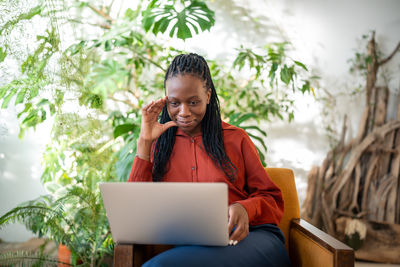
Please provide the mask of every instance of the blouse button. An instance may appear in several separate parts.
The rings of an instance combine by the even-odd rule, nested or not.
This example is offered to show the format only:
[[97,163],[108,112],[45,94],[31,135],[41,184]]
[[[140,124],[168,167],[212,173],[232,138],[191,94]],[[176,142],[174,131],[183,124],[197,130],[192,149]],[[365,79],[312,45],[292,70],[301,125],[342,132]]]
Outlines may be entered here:
[[192,170],[195,170],[195,167],[193,165]]
[[191,143],[194,143],[194,139],[191,139]]

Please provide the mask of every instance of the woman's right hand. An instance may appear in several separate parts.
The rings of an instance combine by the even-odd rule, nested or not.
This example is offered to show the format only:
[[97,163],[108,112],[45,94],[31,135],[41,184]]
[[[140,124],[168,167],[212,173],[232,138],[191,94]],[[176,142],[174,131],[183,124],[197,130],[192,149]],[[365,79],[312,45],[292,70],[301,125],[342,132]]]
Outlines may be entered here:
[[158,118],[166,102],[167,96],[156,101],[153,101],[142,108],[142,116],[141,129],[139,138],[141,138],[146,141],[151,142],[155,140],[170,127],[176,126],[176,122],[170,121],[164,124],[160,124],[158,121]]
[[165,97],[156,101],[153,101],[142,108],[142,117],[141,128],[139,137],[137,145],[137,154],[141,159],[149,160],[150,154],[151,146],[154,140],[155,140],[170,127],[177,126],[174,121],[170,121],[164,124],[160,124],[158,121],[158,118],[167,100],[167,95]]

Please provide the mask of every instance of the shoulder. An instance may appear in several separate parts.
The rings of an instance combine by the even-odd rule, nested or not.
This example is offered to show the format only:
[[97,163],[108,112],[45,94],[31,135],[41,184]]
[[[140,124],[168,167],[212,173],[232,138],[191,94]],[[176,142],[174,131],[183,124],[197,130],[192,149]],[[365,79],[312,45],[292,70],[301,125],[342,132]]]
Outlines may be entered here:
[[227,150],[237,149],[243,153],[247,152],[247,156],[250,155],[249,153],[256,155],[258,155],[258,151],[257,151],[256,147],[247,133],[244,129],[234,126],[224,122],[222,122],[223,136],[225,146]]
[[243,129],[232,125],[225,122],[222,122],[222,126],[223,132],[224,142],[232,142],[236,144],[237,145],[246,145],[254,146],[254,144],[247,132]]
[[242,131],[244,130],[240,128],[230,124],[223,121],[222,122],[222,129],[224,132],[227,131],[229,132],[234,131]]
[[227,123],[223,121],[222,122],[222,128],[224,137],[233,137],[237,138],[240,137],[244,138],[248,138],[248,135],[244,129],[243,131],[243,129]]

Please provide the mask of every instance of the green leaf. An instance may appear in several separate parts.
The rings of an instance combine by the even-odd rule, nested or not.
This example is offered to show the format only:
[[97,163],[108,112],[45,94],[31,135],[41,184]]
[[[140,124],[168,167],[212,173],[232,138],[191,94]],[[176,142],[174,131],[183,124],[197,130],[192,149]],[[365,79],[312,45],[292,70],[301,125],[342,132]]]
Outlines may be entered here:
[[174,32],[176,27],[178,28],[177,35],[177,37],[184,40],[188,38],[191,38],[192,36],[191,32],[188,26],[187,27],[186,14],[182,12],[178,14],[178,21],[173,27],[170,32],[170,37],[173,37]]
[[251,138],[256,140],[259,141],[259,142],[263,147],[266,151],[267,149],[267,147],[264,142],[263,139],[253,134],[249,133],[248,134]]
[[240,71],[243,67],[244,67],[246,58],[247,57],[247,53],[245,52],[240,52],[236,58],[233,63],[233,67],[234,67],[238,66]]
[[38,6],[31,8],[27,13],[23,13],[18,16],[14,19],[8,20],[0,29],[0,35],[2,35],[2,32],[8,28],[11,28],[15,26],[19,22],[23,20],[29,20],[35,16],[41,14],[44,8],[42,5],[38,5]]
[[291,122],[293,121],[294,117],[293,111],[292,113],[291,111],[288,115],[288,121]]
[[4,51],[2,47],[0,47],[0,48],[0,62],[3,62],[5,59],[7,55],[7,52],[5,48]]
[[252,129],[250,130],[255,130],[259,132],[264,136],[266,137],[267,135],[268,134],[257,126],[242,126],[241,128],[247,131],[247,130]]
[[6,86],[0,87],[0,99],[2,99],[5,95],[9,89],[10,88],[7,84]]
[[112,47],[112,45],[111,40],[106,40],[105,43],[105,51],[111,51]]
[[[164,33],[167,29],[170,22],[168,19],[161,19],[160,22],[158,29],[159,32]],[[156,33],[153,29],[153,33],[156,34],[157,32]]]
[[136,19],[138,15],[138,12],[137,12],[139,9],[136,11],[134,11],[130,8],[128,8],[125,12],[124,17],[129,20],[132,21]]
[[55,106],[55,105],[51,103],[49,104],[50,114],[53,115],[54,115],[56,111]]
[[125,144],[117,154],[118,159],[116,163],[116,170],[117,176],[119,181],[123,181],[123,182],[127,181],[128,178],[130,173],[136,150],[136,142],[137,134],[136,136],[133,134],[128,137]]
[[280,76],[282,81],[287,85],[289,84],[292,78],[289,68],[285,64],[283,68],[281,69]]
[[132,131],[134,131],[137,126],[136,124],[124,124],[120,125],[119,124],[116,128],[115,126],[114,133],[113,131],[114,138],[118,138],[116,137],[123,135]]
[[98,109],[102,107],[103,105],[103,99],[101,95],[95,94],[91,94],[88,100],[89,106],[92,108]]
[[278,69],[278,63],[274,62],[272,65],[268,75],[270,79],[270,84],[272,88],[272,86],[273,82],[275,78],[277,69]]
[[8,107],[9,103],[14,95],[18,92],[17,91],[15,88],[12,88],[9,92],[9,93],[3,100],[3,102],[1,108],[6,109]]
[[231,112],[233,113],[228,114],[229,118],[229,123],[230,123],[235,126],[243,128],[239,125],[242,123],[250,119],[256,119],[257,117],[257,115],[253,113],[247,113],[243,114],[239,112],[240,113],[235,113]]
[[145,15],[142,21],[142,26],[146,32],[148,32],[154,23],[154,17],[146,16]]
[[39,118],[37,114],[38,113],[37,110],[33,110],[22,122],[22,124],[25,124],[29,126],[35,125],[38,118]]
[[30,89],[29,92],[30,96],[29,94],[29,99],[32,99],[36,97],[39,93],[39,87],[36,83],[35,85],[31,85],[31,88],[28,89]]
[[147,33],[152,27],[152,31],[156,36],[159,32],[164,33],[172,21],[176,22],[171,28],[169,34],[170,38],[176,35],[179,38],[184,40],[192,37],[193,35],[190,25],[195,33],[199,34],[199,28],[203,31],[210,29],[215,23],[214,12],[208,8],[206,4],[202,1],[192,0],[189,5],[184,7],[182,11],[177,12],[174,5],[166,4],[162,6],[160,5],[156,5],[154,1],[149,4],[146,10],[142,12],[143,19],[142,20],[142,26]]
[[90,4],[87,2],[81,1],[83,2],[80,2],[78,7],[82,8],[85,7],[86,7]]
[[86,43],[85,41],[81,41],[77,44],[73,44],[65,50],[70,52],[70,56],[72,56],[80,52],[85,45]]
[[249,113],[242,115],[236,120],[234,122],[235,125],[238,126],[242,123],[250,119],[256,119],[257,117],[257,115],[253,113]]
[[89,98],[87,93],[83,94],[85,99],[84,103],[89,103],[93,102],[94,106],[100,107],[103,102],[102,100],[107,98],[107,96],[122,87],[128,79],[129,71],[123,67],[125,66],[120,64],[115,60],[107,59],[92,67],[91,73],[85,78],[88,79],[84,82],[91,86],[88,90],[90,90],[90,95],[99,95],[101,98],[93,98],[92,101],[87,101]]
[[32,104],[30,103],[25,103],[25,107],[24,110],[17,114],[17,118],[18,118],[22,117],[20,116],[27,112],[30,111],[31,107],[32,109]]
[[210,23],[209,21],[204,19],[200,17],[198,17],[197,16],[196,21],[199,25],[201,29],[203,32],[210,29]]
[[304,94],[306,92],[310,92],[310,82],[308,81],[306,81],[300,89],[300,91]]
[[295,61],[294,59],[294,63],[299,66],[303,68],[304,70],[308,71],[307,67],[302,63],[298,61]]
[[26,91],[27,90],[22,89],[17,95],[15,102],[15,105],[22,103],[23,103],[24,99],[25,99]]
[[51,193],[54,193],[61,188],[61,185],[60,184],[55,182],[55,181],[44,182],[44,187],[46,190],[47,191]]
[[45,99],[41,99],[37,104],[37,107],[40,107],[46,104],[50,103],[49,100],[44,98]]

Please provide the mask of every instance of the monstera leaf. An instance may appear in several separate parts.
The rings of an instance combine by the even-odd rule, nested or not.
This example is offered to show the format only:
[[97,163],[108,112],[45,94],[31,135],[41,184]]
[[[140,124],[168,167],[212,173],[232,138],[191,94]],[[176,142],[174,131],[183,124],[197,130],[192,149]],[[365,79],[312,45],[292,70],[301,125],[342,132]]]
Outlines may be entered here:
[[[149,5],[143,13],[142,25],[147,33],[151,29],[154,34],[163,33],[169,28],[170,28],[169,36],[172,37],[176,34],[177,37],[184,40],[192,37],[192,30],[198,35],[200,26],[201,31],[209,30],[214,24],[215,20],[213,11],[209,9],[205,3],[197,0],[191,1],[183,1],[184,6],[182,10],[178,11],[174,1],[171,1],[172,4],[161,5],[154,0]],[[174,26],[169,27],[171,23]]]

